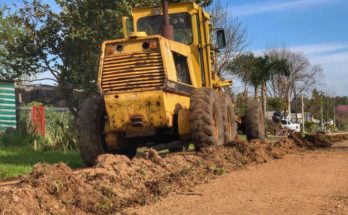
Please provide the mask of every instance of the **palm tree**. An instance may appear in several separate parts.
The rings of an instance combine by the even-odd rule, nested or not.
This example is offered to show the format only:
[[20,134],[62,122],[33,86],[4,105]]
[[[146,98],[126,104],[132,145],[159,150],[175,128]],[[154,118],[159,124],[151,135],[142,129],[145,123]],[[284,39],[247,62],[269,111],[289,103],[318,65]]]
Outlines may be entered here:
[[256,59],[253,53],[246,53],[244,54],[238,55],[228,67],[228,70],[233,74],[240,78],[244,84],[244,101],[247,102],[248,96],[248,85],[250,84],[251,78],[251,74],[253,74],[255,69],[255,59]]
[[244,82],[244,99],[247,103],[248,93],[248,85],[253,85],[255,94],[254,100],[259,100],[259,89],[261,86],[261,92],[263,113],[265,114],[266,110],[267,102],[267,82],[271,80],[275,75],[281,75],[288,76],[290,72],[290,68],[288,62],[285,58],[281,58],[273,57],[266,55],[261,56],[257,57],[252,53],[248,53],[237,56],[229,67],[229,70],[238,77]]
[[262,106],[264,114],[266,113],[267,101],[267,82],[271,80],[275,75],[281,75],[288,76],[290,72],[290,70],[289,65],[286,59],[277,58],[268,56],[269,55],[265,55],[257,58],[255,66],[256,66],[255,72],[256,71],[257,71],[255,77],[258,84],[261,88]]

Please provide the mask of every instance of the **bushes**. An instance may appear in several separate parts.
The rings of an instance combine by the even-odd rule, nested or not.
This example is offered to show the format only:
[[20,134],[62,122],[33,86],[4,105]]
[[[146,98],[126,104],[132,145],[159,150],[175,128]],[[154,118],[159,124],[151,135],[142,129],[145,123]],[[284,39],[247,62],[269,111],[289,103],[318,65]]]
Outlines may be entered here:
[[33,141],[41,141],[44,139],[40,136],[35,134],[29,133],[25,133],[18,130],[8,129],[4,134],[0,136],[0,144],[4,146],[20,146],[31,145],[35,142]]
[[48,147],[53,149],[58,150],[76,149],[76,138],[75,119],[73,115],[69,111],[59,112],[55,111],[51,109],[47,109],[46,114],[46,143]]
[[310,133],[314,133],[318,131],[319,131],[319,127],[317,123],[313,122],[305,122],[305,128],[306,132]]
[[3,134],[0,138],[0,144],[8,146],[30,145],[37,150],[72,150],[76,149],[76,141],[75,120],[73,115],[68,111],[58,111],[53,108],[48,107],[45,111],[46,134],[44,138],[34,132],[34,130],[31,125],[31,113],[30,108],[25,108],[20,110],[18,118],[18,126],[17,130],[10,129]]
[[266,132],[272,134],[272,135],[276,135],[277,131],[280,131],[281,129],[281,125],[280,123],[276,123],[269,119],[266,119]]

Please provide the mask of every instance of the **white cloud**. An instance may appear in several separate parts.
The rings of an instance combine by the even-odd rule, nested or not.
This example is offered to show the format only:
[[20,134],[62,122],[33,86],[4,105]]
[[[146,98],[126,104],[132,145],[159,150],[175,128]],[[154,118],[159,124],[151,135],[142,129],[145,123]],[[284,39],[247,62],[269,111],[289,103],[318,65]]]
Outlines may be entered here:
[[230,7],[230,10],[233,15],[238,16],[242,16],[256,14],[275,11],[283,10],[288,9],[307,8],[310,7],[328,3],[335,1],[336,0],[282,0],[284,1],[278,0],[270,0],[266,1],[262,1],[262,2],[246,4],[238,6]]
[[314,44],[302,46],[297,46],[289,47],[290,50],[304,53],[308,58],[311,64],[317,64],[322,66],[324,72],[325,78],[323,81],[327,87],[336,89],[337,95],[343,95],[347,96],[348,94],[348,43],[323,43],[321,44]]
[[312,64],[327,64],[334,65],[341,64],[345,66],[348,66],[348,43],[320,43],[322,44],[317,44],[301,46],[297,46],[289,47],[289,49],[295,52],[301,52],[307,56],[311,61]]
[[323,44],[319,44],[300,46],[294,46],[290,49],[296,52],[298,52],[296,51],[302,52],[306,55],[316,56],[325,54],[330,53],[343,51],[348,50],[348,43],[321,43]]

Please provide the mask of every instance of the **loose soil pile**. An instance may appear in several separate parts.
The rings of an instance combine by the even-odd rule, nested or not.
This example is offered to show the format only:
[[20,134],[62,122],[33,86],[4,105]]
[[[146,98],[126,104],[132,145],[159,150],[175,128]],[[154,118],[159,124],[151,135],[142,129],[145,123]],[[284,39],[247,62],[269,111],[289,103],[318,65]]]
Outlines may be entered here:
[[189,195],[195,195],[192,189],[195,185],[199,184],[231,171],[239,169],[250,163],[263,163],[273,159],[278,159],[289,153],[320,147],[330,147],[334,142],[348,139],[348,135],[340,136],[328,136],[321,134],[303,137],[298,134],[292,134],[289,138],[285,138],[275,143],[264,143],[257,141],[250,142],[236,141],[223,147],[212,148],[199,153],[194,152],[169,154],[163,157],[159,156],[158,151],[150,150],[143,155],[132,160],[120,155],[103,155],[99,157],[95,168],[76,171],[72,171],[66,164],[60,163],[53,165],[37,164],[31,174],[27,176],[17,185],[11,189],[0,189],[0,214],[102,214],[117,213],[128,207],[147,204],[155,201],[159,198],[173,192],[181,193]]

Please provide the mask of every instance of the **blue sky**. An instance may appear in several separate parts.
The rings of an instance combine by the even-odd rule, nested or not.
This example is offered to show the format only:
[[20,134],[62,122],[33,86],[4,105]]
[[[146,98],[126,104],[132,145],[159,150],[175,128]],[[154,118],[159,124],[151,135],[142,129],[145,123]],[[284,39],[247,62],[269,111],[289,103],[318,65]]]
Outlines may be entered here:
[[[269,44],[279,44],[295,51],[302,52],[307,56],[313,65],[318,64],[323,67],[325,76],[322,82],[326,84],[321,88],[334,90],[337,95],[344,95],[348,96],[348,0],[221,0],[228,4],[228,8],[230,15],[238,17],[242,24],[247,28],[249,36],[249,45],[248,49],[259,53],[265,49]],[[8,3],[19,2],[15,0],[0,0],[1,3]],[[54,0],[47,0],[47,2],[54,2]]]
[[344,95],[348,96],[348,0],[240,0],[226,1],[229,5],[229,11],[232,16],[237,16],[244,26],[248,29],[249,35],[249,50],[259,52],[263,50],[270,44],[280,44],[294,51],[303,52],[309,59],[312,64],[318,64],[323,67],[325,76],[322,82],[326,84],[322,88],[332,91],[334,90],[337,95]]

